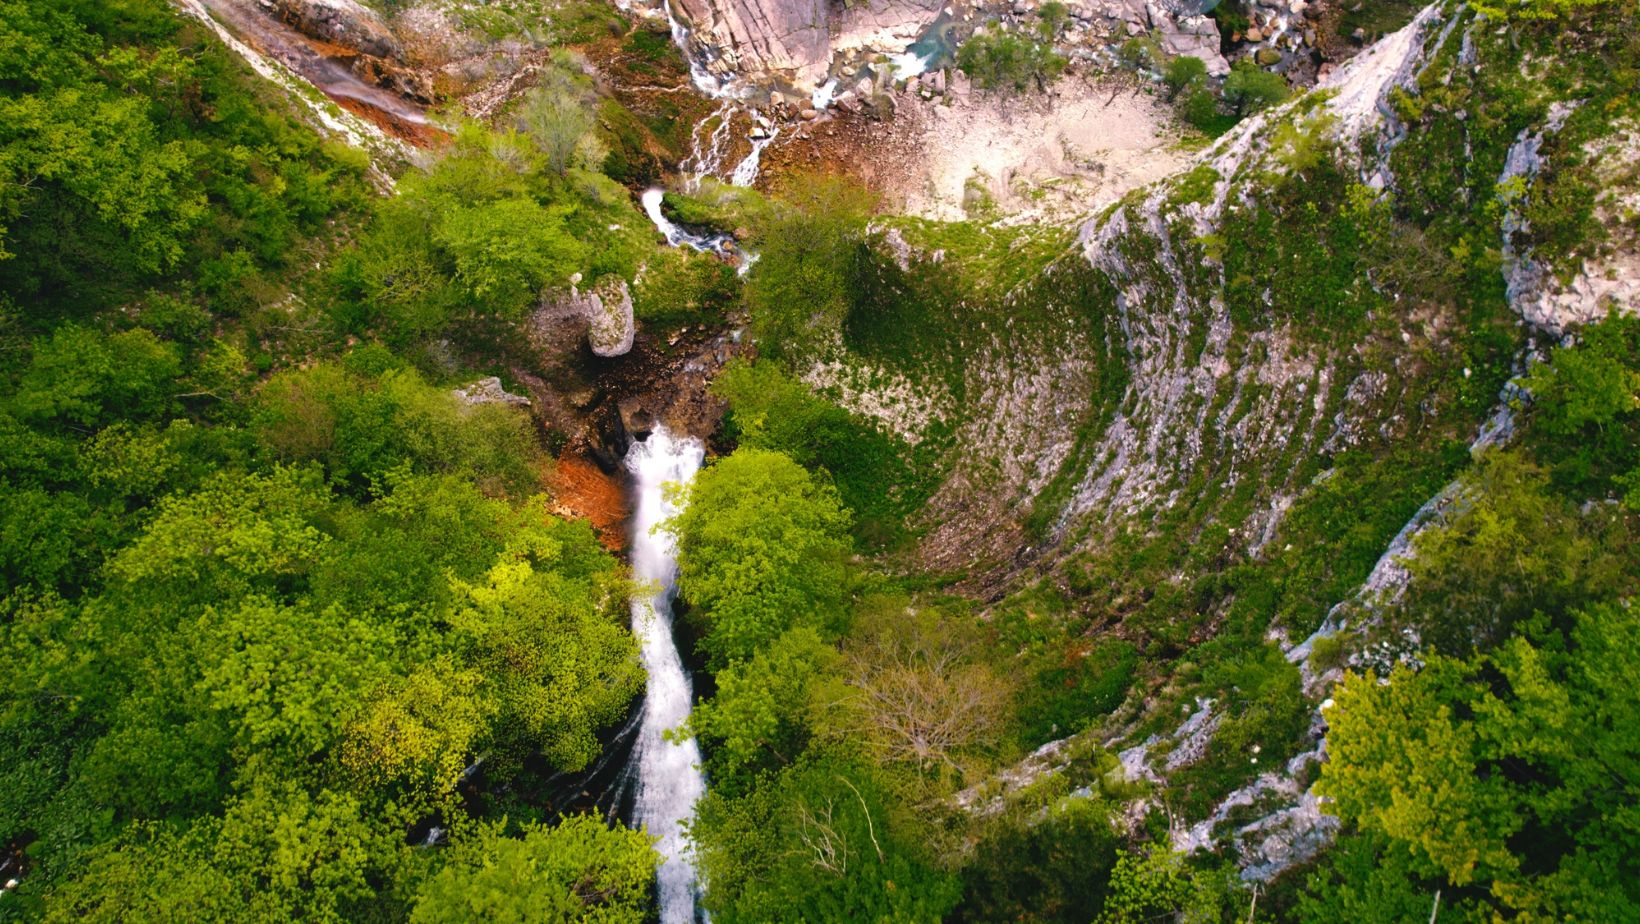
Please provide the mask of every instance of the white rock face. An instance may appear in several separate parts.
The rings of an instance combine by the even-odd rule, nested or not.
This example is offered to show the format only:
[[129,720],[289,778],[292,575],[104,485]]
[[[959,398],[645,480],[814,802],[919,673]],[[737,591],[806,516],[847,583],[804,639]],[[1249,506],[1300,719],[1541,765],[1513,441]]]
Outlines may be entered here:
[[507,392],[498,377],[491,376],[454,391],[454,396],[466,405],[497,404],[529,408],[531,402],[529,397]]
[[596,356],[619,357],[630,351],[635,339],[636,323],[630,290],[626,280],[607,275],[583,293],[578,287],[579,277],[577,273],[568,291],[549,295],[535,311],[530,322],[530,329],[539,347],[546,349],[565,349],[570,345],[559,339],[556,331],[575,330],[567,326],[585,322],[587,342]]
[[[879,54],[893,58],[902,76],[917,67],[907,49],[933,28],[942,15],[969,23],[963,35],[989,11],[1003,6],[978,3],[973,8],[949,7],[940,0],[868,0],[858,3],[835,3],[828,0],[674,0],[672,9],[687,26],[690,55],[716,77],[744,77],[763,84],[773,77],[790,85],[798,94],[809,95],[839,69],[840,59],[862,63]],[[1155,30],[1169,53],[1200,57],[1214,76],[1228,73],[1230,67],[1219,51],[1219,38],[1214,22],[1201,13],[1201,0],[1073,0],[1068,6],[1077,22],[1101,21],[1130,27],[1126,31],[1138,34]]]
[[[1597,165],[1602,191],[1596,205],[1596,219],[1611,230],[1614,239],[1598,251],[1584,256],[1581,266],[1567,273],[1535,254],[1524,241],[1531,227],[1522,213],[1522,201],[1503,200],[1508,208],[1503,223],[1504,275],[1510,304],[1526,323],[1555,336],[1565,334],[1569,327],[1596,322],[1612,311],[1629,314],[1640,313],[1640,241],[1625,231],[1621,216],[1640,212],[1640,124],[1630,119],[1606,137],[1590,143],[1584,153]],[[1533,181],[1547,164],[1541,147],[1562,128],[1576,106],[1556,102],[1541,128],[1523,130],[1509,151],[1499,182],[1499,189],[1515,189],[1523,199],[1530,199]]]
[[[1209,73],[1216,76],[1229,74],[1230,67],[1220,52],[1220,38],[1215,22],[1205,15],[1191,15],[1168,8],[1178,6],[1151,0],[1146,9],[1148,24],[1158,32],[1163,50],[1169,54],[1196,57],[1203,61]],[[1117,3],[1112,6],[1130,12],[1131,4]]]
[[229,0],[174,0],[181,13],[199,22],[213,33],[228,49],[241,58],[261,77],[287,92],[288,96],[299,104],[308,121],[324,135],[369,152],[372,158],[371,180],[380,192],[389,193],[394,187],[393,175],[383,166],[404,163],[409,159],[409,151],[402,142],[388,136],[374,124],[329,102],[318,88],[286,62],[238,38],[229,26],[253,33],[261,14]]
[[679,0],[676,11],[692,25],[693,38],[707,46],[700,50],[709,70],[721,75],[762,73],[784,75],[799,85],[817,86],[830,60],[831,18],[826,0]]

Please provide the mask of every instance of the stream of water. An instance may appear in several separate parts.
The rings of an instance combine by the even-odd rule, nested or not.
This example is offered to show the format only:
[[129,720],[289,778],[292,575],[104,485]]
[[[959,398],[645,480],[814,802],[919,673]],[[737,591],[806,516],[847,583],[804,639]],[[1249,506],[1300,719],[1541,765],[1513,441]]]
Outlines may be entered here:
[[255,53],[279,63],[341,105],[347,106],[387,128],[404,134],[426,129],[431,125],[423,109],[398,94],[362,80],[341,61],[329,55],[322,46],[256,5],[239,0],[187,0],[183,8],[197,16],[202,13],[224,26]]
[[692,684],[674,639],[672,606],[677,570],[676,550],[671,534],[654,528],[679,510],[664,496],[667,483],[688,484],[702,465],[705,447],[697,440],[673,436],[663,427],[656,427],[645,440],[633,442],[624,462],[634,482],[635,496],[631,558],[635,578],[654,591],[633,600],[631,618],[648,678],[638,735],[626,775],[636,774],[633,821],[647,829],[663,859],[656,875],[661,924],[694,924],[705,916],[697,916],[698,883],[684,828],[706,787],[696,740],[670,741],[664,735],[687,721],[692,705]]
[[[698,440],[676,437],[658,426],[645,440],[632,443],[625,464],[633,479],[636,499],[631,554],[635,578],[655,585],[654,595],[633,602],[632,621],[649,679],[633,752],[617,789],[635,791],[633,821],[655,836],[662,861],[657,874],[660,924],[695,924],[707,918],[698,906],[699,886],[684,827],[706,789],[697,741],[668,741],[664,734],[687,721],[692,705],[692,685],[677,648],[673,628],[672,602],[677,571],[676,552],[670,533],[657,533],[654,527],[678,511],[664,497],[664,484],[690,482],[702,464],[705,450]],[[673,39],[688,64],[695,88],[721,103],[715,113],[695,126],[691,156],[679,166],[689,188],[697,187],[702,176],[724,176],[725,159],[734,144],[736,116],[751,121],[750,150],[725,177],[734,186],[750,186],[756,180],[764,148],[779,136],[779,127],[748,101],[755,93],[741,78],[715,76],[693,53],[690,28],[675,14],[670,0],[661,1]],[[740,251],[732,235],[696,233],[669,220],[662,211],[663,189],[651,188],[642,195],[643,209],[670,246],[741,257],[740,272],[745,274],[757,256]],[[897,57],[894,66],[910,75],[920,73],[945,50],[938,42],[949,30],[949,17],[941,16],[926,38]],[[814,93],[816,108],[829,106],[839,81],[832,79]]]

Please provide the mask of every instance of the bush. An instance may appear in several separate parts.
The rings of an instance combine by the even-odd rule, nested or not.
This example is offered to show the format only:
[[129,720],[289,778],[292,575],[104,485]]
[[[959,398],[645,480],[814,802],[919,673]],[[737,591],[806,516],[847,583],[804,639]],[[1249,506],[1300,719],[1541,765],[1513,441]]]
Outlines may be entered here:
[[850,520],[832,487],[820,483],[787,456],[777,452],[743,448],[706,469],[686,489],[688,502],[683,512],[665,525],[679,537],[679,592],[694,608],[690,614],[705,630],[699,644],[715,670],[751,657],[796,624],[837,629],[844,612],[849,549],[846,535]]
[[1155,67],[1158,61],[1159,51],[1155,41],[1147,37],[1135,37],[1123,42],[1118,51],[1118,56],[1123,64],[1138,70],[1147,70]]
[[1278,767],[1297,750],[1309,728],[1311,710],[1303,695],[1299,670],[1286,660],[1280,647],[1268,643],[1238,650],[1233,639],[1224,636],[1194,650],[1191,658],[1205,665],[1200,692],[1215,700],[1215,711],[1224,716],[1201,758],[1178,771],[1173,780],[1178,799],[1174,806],[1190,818],[1202,817],[1218,801],[1247,780],[1265,770]]
[[720,320],[740,302],[740,287],[734,269],[715,257],[681,248],[659,250],[651,257],[633,289],[634,312],[639,319],[671,326],[709,323]]
[[33,319],[78,315],[139,297],[149,287],[171,288],[210,265],[240,273],[283,270],[301,239],[364,201],[361,163],[326,144],[291,115],[291,105],[215,42],[202,43],[161,0],[127,0],[111,4],[32,1],[4,4],[0,62],[5,84],[0,110],[0,291],[27,302]]
[[524,100],[520,120],[521,127],[532,136],[552,171],[562,177],[578,159],[591,164],[600,164],[607,153],[599,150],[593,131],[595,127],[595,94],[586,78],[579,74],[579,65],[570,53],[559,51],[554,53],[550,67],[542,71],[537,85]]
[[1040,87],[1060,76],[1066,65],[1065,59],[1053,50],[1051,38],[1033,38],[1009,32],[996,31],[977,34],[965,41],[957,53],[957,66],[980,88],[986,90],[1009,88],[1023,92],[1034,82]]
[[1218,97],[1207,87],[1195,87],[1184,93],[1179,99],[1179,111],[1187,123],[1200,130],[1211,131],[1221,120]]
[[534,484],[536,448],[526,418],[515,409],[493,404],[464,406],[447,390],[429,385],[413,370],[389,370],[374,378],[355,374],[334,363],[321,363],[305,369],[283,373],[270,380],[257,397],[252,429],[259,443],[275,458],[287,462],[316,461],[323,463],[334,481],[363,490],[380,486],[390,474],[401,469],[427,473],[458,473],[473,479],[491,493],[521,492]]
[[794,193],[786,208],[776,212],[755,237],[752,245],[761,255],[750,274],[746,294],[754,334],[763,352],[778,357],[801,357],[823,351],[838,339],[852,300],[850,281],[861,247],[861,238],[871,201],[864,192],[837,179],[813,178],[792,186]]
[[1133,681],[1138,662],[1138,651],[1131,643],[1118,640],[1105,643],[1090,651],[1072,651],[1059,658],[1059,662],[1038,671],[1019,710],[1026,721],[1026,746],[1031,747],[1081,732],[1095,720],[1113,711],[1120,705]]
[[1638,558],[1631,520],[1604,504],[1581,510],[1578,503],[1552,493],[1547,473],[1514,451],[1494,451],[1465,476],[1465,504],[1456,506],[1444,523],[1417,536],[1407,565],[1413,579],[1407,596],[1396,610],[1398,618],[1417,628],[1425,644],[1444,654],[1465,655],[1500,643],[1524,623],[1546,620],[1563,627],[1571,611],[1587,602],[1632,593]]
[[71,324],[58,328],[50,338],[37,340],[31,360],[19,383],[13,405],[19,417],[38,422],[52,422],[89,427],[114,419],[139,419],[163,414],[174,406],[177,380],[183,369],[177,349],[141,328],[110,335]]
[[1206,64],[1200,59],[1192,56],[1178,56],[1169,61],[1164,71],[1164,82],[1169,92],[1168,97],[1171,101],[1186,89],[1205,83],[1207,76]]
[[814,393],[807,385],[785,374],[774,363],[737,364],[731,364],[713,385],[714,391],[729,400],[731,414],[726,427],[742,446],[784,451],[805,467],[822,469],[832,478],[845,505],[855,514],[855,536],[862,545],[873,549],[891,545],[907,536],[906,520],[916,513],[933,488],[928,472],[915,464],[911,447],[871,419],[858,416]]
[[763,924],[770,921],[941,921],[960,897],[960,885],[954,876],[923,861],[929,825],[924,815],[896,819],[892,792],[877,773],[840,757],[803,758],[780,774],[767,777],[758,791],[740,799],[726,799],[714,788],[700,804],[690,829],[704,879],[710,884],[703,900],[713,919],[724,924]]
[[1259,68],[1251,59],[1244,58],[1235,62],[1230,75],[1226,78],[1223,91],[1225,100],[1231,104],[1237,116],[1240,117],[1286,100],[1289,90],[1287,82],[1282,76]]
[[964,922],[1026,921],[1039,922],[1088,922],[1103,908],[1109,875],[1116,863],[1119,840],[1104,803],[1090,798],[1070,800],[1049,807],[1044,818],[1015,809],[996,822],[975,847],[973,864],[964,871],[965,893],[953,920]]

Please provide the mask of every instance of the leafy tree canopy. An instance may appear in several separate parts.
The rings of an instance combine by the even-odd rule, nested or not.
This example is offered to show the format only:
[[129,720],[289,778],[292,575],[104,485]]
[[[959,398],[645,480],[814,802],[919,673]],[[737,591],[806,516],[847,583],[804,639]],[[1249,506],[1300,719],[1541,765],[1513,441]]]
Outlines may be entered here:
[[1499,914],[1560,919],[1624,919],[1640,913],[1632,860],[1640,850],[1640,820],[1635,809],[1640,777],[1640,712],[1627,671],[1637,657],[1640,619],[1629,604],[1610,603],[1582,610],[1565,640],[1513,638],[1493,651],[1463,661],[1435,656],[1419,671],[1398,667],[1383,685],[1371,675],[1350,677],[1339,689],[1329,712],[1329,756],[1318,787],[1344,819],[1389,841],[1388,851],[1410,859],[1410,875],[1440,878]]
[[627,830],[612,831],[589,816],[569,816],[555,826],[525,825],[519,838],[503,835],[500,825],[483,825],[460,845],[448,863],[419,890],[409,919],[416,924],[461,924],[478,920],[514,924],[641,924],[647,917],[657,856],[643,833]]
[[701,472],[685,492],[685,511],[665,526],[679,536],[679,592],[694,607],[705,630],[700,645],[717,667],[749,658],[793,625],[809,625],[835,634],[843,611],[847,582],[849,516],[832,487],[819,481],[786,455],[768,450],[741,449]]

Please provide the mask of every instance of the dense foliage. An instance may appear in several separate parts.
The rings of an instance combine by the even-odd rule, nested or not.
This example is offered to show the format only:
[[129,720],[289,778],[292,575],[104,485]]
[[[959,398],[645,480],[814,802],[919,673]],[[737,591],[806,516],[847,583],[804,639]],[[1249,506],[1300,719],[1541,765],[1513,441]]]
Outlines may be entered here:
[[754,334],[767,354],[801,360],[824,352],[836,340],[851,303],[851,274],[859,261],[865,220],[872,201],[860,188],[835,179],[815,178],[791,191],[792,204],[769,215],[753,241],[761,257],[745,291]]
[[1640,780],[1634,741],[1640,732],[1640,712],[1626,668],[1636,655],[1637,615],[1625,604],[1600,604],[1579,612],[1569,632],[1534,642],[1519,635],[1488,654],[1464,661],[1435,657],[1416,672],[1399,667],[1382,687],[1372,675],[1353,678],[1340,688],[1330,714],[1332,759],[1324,766],[1319,791],[1334,799],[1338,813],[1368,834],[1388,838],[1387,852],[1404,851],[1402,875],[1410,882],[1446,881],[1450,899],[1507,914],[1546,919],[1619,920],[1640,916],[1640,893],[1631,877],[1640,834],[1634,815]]
[[1032,88],[1043,90],[1064,71],[1068,61],[1054,50],[1054,43],[1064,26],[1069,14],[1067,7],[1056,0],[1050,0],[1035,11],[1036,17],[1029,29],[1011,30],[995,25],[967,39],[958,49],[956,64],[979,88],[987,90],[1007,89],[1019,92]]
[[[468,404],[451,393],[450,368],[418,369],[384,346],[346,343],[325,320],[411,346],[457,322],[512,320],[571,271],[635,271],[639,238],[590,251],[610,213],[634,214],[625,194],[556,154],[539,111],[531,134],[493,139],[469,130],[446,156],[367,210],[364,156],[321,142],[268,87],[159,0],[101,4],[15,1],[0,6],[0,279],[4,351],[0,356],[0,653],[0,857],[23,882],[0,901],[0,918],[58,920],[462,920],[503,917],[521,901],[530,920],[643,920],[655,861],[646,836],[583,818],[546,818],[537,801],[508,791],[526,766],[574,772],[600,753],[599,732],[625,716],[644,678],[626,622],[626,578],[586,526],[549,517],[537,488],[544,461],[528,417],[507,405]],[[330,230],[363,225],[362,243],[336,259]]]
[[239,312],[255,307],[255,296],[275,284],[269,276],[295,270],[303,237],[322,232],[329,218],[360,205],[365,191],[362,155],[321,141],[285,115],[272,90],[245,82],[235,58],[179,21],[164,3],[45,2],[10,0],[0,7],[0,233],[0,290],[34,321],[79,316],[123,303],[153,286],[186,285],[216,300],[222,311]]

